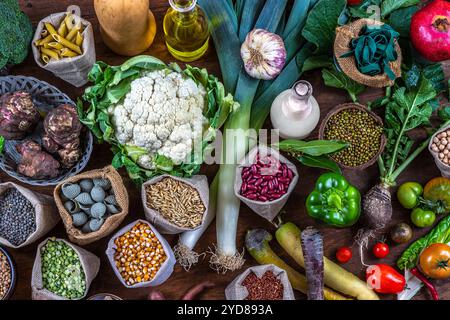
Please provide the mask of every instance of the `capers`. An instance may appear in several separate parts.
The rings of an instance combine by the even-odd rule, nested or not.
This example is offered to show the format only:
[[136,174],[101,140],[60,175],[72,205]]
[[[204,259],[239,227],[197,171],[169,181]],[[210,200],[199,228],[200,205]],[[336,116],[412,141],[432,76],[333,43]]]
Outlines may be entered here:
[[383,132],[383,127],[367,112],[357,109],[345,109],[331,116],[327,123],[324,133],[324,140],[340,140],[348,143],[349,147],[330,156],[337,162],[348,167],[358,167],[368,162],[375,157],[379,151],[381,144],[381,140]]

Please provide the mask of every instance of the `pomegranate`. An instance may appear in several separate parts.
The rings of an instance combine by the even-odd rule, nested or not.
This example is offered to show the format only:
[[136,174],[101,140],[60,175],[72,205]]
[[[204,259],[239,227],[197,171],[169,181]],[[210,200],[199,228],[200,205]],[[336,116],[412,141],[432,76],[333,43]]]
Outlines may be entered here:
[[421,55],[428,60],[435,62],[437,62],[450,59],[450,0],[434,0],[415,13],[412,18],[411,23],[411,39],[414,46]]
[[362,3],[362,0],[347,0],[348,5],[352,6],[359,5]]

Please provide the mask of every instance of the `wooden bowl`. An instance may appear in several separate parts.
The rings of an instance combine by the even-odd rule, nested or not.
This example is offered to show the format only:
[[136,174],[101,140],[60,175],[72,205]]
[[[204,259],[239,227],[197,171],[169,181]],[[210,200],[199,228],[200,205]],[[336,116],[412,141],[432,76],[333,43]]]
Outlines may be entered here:
[[[321,123],[319,131],[319,139],[324,141],[324,135],[327,124],[331,117],[336,114],[344,110],[351,109],[355,109],[363,111],[367,113],[379,124],[383,127],[384,125],[382,120],[380,117],[363,105],[356,103],[345,103],[337,106],[330,111]],[[356,170],[363,170],[369,167],[375,163],[384,150],[387,140],[384,132],[381,137],[380,147],[376,155],[372,159],[365,163],[359,166],[354,167],[348,166],[339,162],[335,160],[341,167],[345,169]]]

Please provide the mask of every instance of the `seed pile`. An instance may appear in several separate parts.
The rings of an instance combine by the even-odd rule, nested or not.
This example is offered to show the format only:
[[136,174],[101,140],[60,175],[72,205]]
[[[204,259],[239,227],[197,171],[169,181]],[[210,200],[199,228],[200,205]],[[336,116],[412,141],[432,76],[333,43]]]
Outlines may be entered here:
[[97,178],[93,179],[84,179],[76,183],[66,183],[61,188],[61,195],[64,202],[64,207],[72,216],[73,226],[81,228],[82,233],[91,233],[99,230],[109,216],[120,212],[121,210],[116,200],[110,180],[105,178]]
[[256,163],[255,163],[249,167],[243,168],[241,175],[242,177],[242,183],[240,191],[240,194],[247,199],[265,202],[277,200],[287,193],[290,184],[294,176],[293,172],[286,164],[281,162],[269,155],[261,158],[259,154],[256,157]]
[[13,246],[18,246],[24,243],[32,233],[36,231],[35,210],[31,202],[16,189],[11,188],[5,191],[0,197],[0,236],[9,241]]
[[129,231],[114,240],[114,242],[117,247],[114,257],[116,266],[126,284],[130,286],[138,283],[152,281],[167,258],[161,243],[149,226],[148,224],[139,222]]
[[248,297],[244,300],[283,300],[284,287],[281,281],[276,277],[272,271],[266,271],[261,278],[258,278],[255,273],[251,272],[244,280],[241,284],[246,288],[248,292]]
[[432,146],[431,147],[432,151],[438,154],[440,161],[449,166],[450,162],[450,129],[445,131],[441,132],[434,137]]
[[1,252],[0,253],[0,300],[4,298],[6,295],[11,285],[11,267],[6,256]]
[[349,147],[330,156],[338,163],[351,167],[357,167],[368,162],[376,156],[380,149],[383,132],[383,127],[367,112],[357,109],[345,109],[331,116],[325,128],[324,137],[325,140],[340,140],[348,143]]
[[202,222],[204,213],[206,209],[198,191],[191,186],[181,181],[170,178],[164,178],[158,182],[146,186],[146,203],[148,207],[158,212],[166,220],[179,227],[192,229],[198,227]]
[[78,256],[74,249],[62,241],[54,240],[48,240],[46,244],[41,249],[41,256],[42,264],[41,269],[42,275],[43,287],[48,290],[59,296],[71,299],[78,299],[84,296],[86,289],[86,285],[85,274]]

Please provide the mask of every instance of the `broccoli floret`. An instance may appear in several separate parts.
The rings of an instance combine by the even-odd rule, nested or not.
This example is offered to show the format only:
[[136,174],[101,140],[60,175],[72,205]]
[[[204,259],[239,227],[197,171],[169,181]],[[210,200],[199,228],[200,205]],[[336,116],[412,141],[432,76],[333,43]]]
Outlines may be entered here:
[[28,17],[21,10],[17,0],[0,0],[0,70],[20,63],[24,61],[28,54],[30,45],[33,35],[33,27]]

